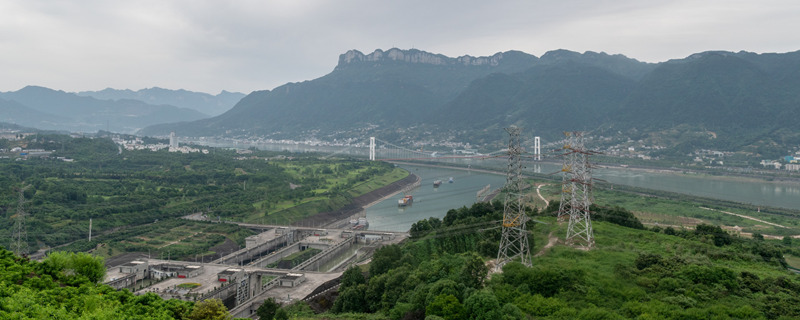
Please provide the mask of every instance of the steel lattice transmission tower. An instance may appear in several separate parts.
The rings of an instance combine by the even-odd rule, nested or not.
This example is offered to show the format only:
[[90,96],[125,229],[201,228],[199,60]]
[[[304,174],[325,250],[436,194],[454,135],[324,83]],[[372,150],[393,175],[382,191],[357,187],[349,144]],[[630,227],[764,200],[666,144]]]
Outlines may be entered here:
[[569,218],[570,208],[573,201],[573,192],[576,188],[576,182],[573,178],[572,171],[576,166],[576,162],[579,162],[579,156],[574,152],[571,151],[577,142],[572,132],[564,132],[565,137],[564,144],[562,148],[565,153],[561,155],[563,162],[561,171],[562,173],[562,187],[561,200],[559,206],[558,217],[558,221],[562,222]]
[[526,223],[529,219],[525,212],[522,190],[523,185],[522,176],[522,163],[521,159],[522,149],[520,145],[520,129],[515,126],[506,129],[510,137],[508,149],[508,158],[507,179],[504,188],[506,193],[502,226],[502,233],[496,266],[498,269],[508,262],[517,259],[526,266],[531,266],[530,246],[528,240],[528,232],[526,229]]
[[26,186],[18,189],[19,195],[18,205],[15,220],[14,233],[12,237],[11,249],[16,255],[21,256],[28,254],[27,229],[25,224],[25,220],[27,213],[22,209],[25,201],[24,196],[24,191],[30,186]]
[[590,207],[592,203],[592,186],[591,165],[588,157],[595,152],[585,149],[583,132],[564,132],[567,138],[563,148],[565,153],[561,156],[565,159],[562,169],[564,175],[562,183],[562,196],[559,211],[559,220],[563,221],[568,217],[569,221],[566,238],[567,244],[578,245],[589,248],[594,246],[594,240],[590,214]]

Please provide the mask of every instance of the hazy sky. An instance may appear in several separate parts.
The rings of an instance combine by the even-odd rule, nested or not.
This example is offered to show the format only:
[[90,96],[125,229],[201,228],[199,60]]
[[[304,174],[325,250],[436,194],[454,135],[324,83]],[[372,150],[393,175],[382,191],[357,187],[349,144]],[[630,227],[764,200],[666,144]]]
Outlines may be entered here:
[[709,50],[768,52],[786,52],[800,50],[800,0],[683,0],[669,1],[621,0],[421,1],[340,0],[314,1],[223,0],[217,1],[189,0],[119,1],[97,0],[0,0],[0,91],[15,91],[27,85],[38,85],[65,91],[100,90],[107,87],[136,90],[153,86],[216,93],[222,90],[247,92],[274,88],[287,82],[296,82],[318,78],[333,70],[341,54],[353,48],[368,54],[376,49],[413,48],[454,57],[463,55],[482,56],[510,50],[519,50],[538,56],[555,49],[617,53],[643,61],[659,62]]

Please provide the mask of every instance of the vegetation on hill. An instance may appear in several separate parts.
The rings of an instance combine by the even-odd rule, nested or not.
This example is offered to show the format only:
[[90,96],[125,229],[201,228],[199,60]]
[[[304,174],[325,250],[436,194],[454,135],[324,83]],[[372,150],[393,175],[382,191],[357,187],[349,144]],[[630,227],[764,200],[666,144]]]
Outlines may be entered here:
[[[0,92],[0,99],[12,101],[29,108],[35,110],[36,114],[17,114],[13,119],[22,125],[52,130],[91,131],[102,129],[131,133],[141,127],[160,123],[198,120],[208,116],[195,110],[167,105],[153,105],[137,100],[102,100],[36,86],[28,86],[15,92]],[[0,101],[0,113],[4,110]],[[31,117],[42,115],[42,119]]]
[[99,284],[105,273],[104,260],[84,253],[74,253],[54,252],[41,262],[35,261],[20,257],[0,247],[0,318],[5,319],[211,319],[214,314],[221,317],[212,319],[231,319],[226,309],[217,299],[195,304],[179,300],[164,300],[154,293],[134,295],[129,290],[117,290],[107,285]]
[[186,123],[154,126],[142,130],[146,134],[165,134],[176,129],[189,135],[267,136],[273,138],[299,139],[313,137],[324,140],[364,138],[371,135],[396,144],[409,144],[425,140],[459,142],[487,148],[506,139],[499,128],[514,125],[530,129],[529,135],[541,136],[545,141],[556,141],[563,130],[585,130],[607,137],[611,136],[666,147],[654,156],[673,158],[701,149],[739,151],[751,158],[776,158],[800,143],[798,97],[796,88],[800,83],[800,53],[758,54],[743,52],[706,52],[657,64],[644,63],[618,55],[588,52],[582,54],[563,50],[551,51],[539,58],[519,52],[508,52],[485,58],[494,59],[492,64],[452,63],[455,59],[414,50],[392,50],[402,56],[427,55],[428,59],[392,59],[388,58],[358,59],[340,65],[329,74],[313,80],[281,86],[270,91],[255,92],[242,99],[233,109],[217,117]]
[[[787,271],[783,253],[797,250],[790,242],[769,242],[732,236],[716,226],[700,225],[694,230],[667,228],[645,229],[631,213],[622,208],[598,208],[594,223],[596,247],[586,252],[561,244],[543,248],[554,236],[563,239],[566,225],[557,222],[553,216],[557,203],[539,213],[534,209],[528,213],[539,222],[530,228],[534,256],[532,268],[515,262],[503,266],[501,273],[494,273],[488,261],[496,257],[500,233],[495,227],[502,216],[502,205],[497,202],[452,210],[442,219],[431,218],[416,223],[412,228],[413,241],[400,245],[387,246],[377,250],[368,270],[349,269],[342,277],[338,295],[324,318],[333,319],[360,318],[391,319],[429,318],[436,319],[617,319],[627,318],[650,319],[786,319],[800,317],[800,277]],[[301,306],[291,306],[286,310],[308,317],[318,317]],[[312,301],[324,306],[326,301]]]
[[[0,220],[0,231],[4,239],[10,239],[19,201],[16,189],[25,186],[23,210],[30,213],[26,220],[29,248],[34,249],[73,243],[69,250],[85,251],[98,245],[98,240],[111,243],[101,253],[105,256],[109,250],[118,253],[151,249],[153,254],[171,252],[173,258],[193,258],[197,255],[212,254],[209,249],[229,239],[241,245],[249,233],[234,226],[219,226],[183,221],[169,223],[165,220],[202,212],[210,221],[230,220],[284,224],[299,220],[318,212],[335,210],[348,204],[352,198],[404,177],[407,173],[386,163],[362,161],[323,160],[310,155],[297,155],[256,151],[243,156],[231,150],[218,149],[208,154],[120,150],[110,139],[92,138],[71,138],[67,136],[41,134],[21,140],[0,142],[9,147],[15,145],[56,151],[48,157],[32,157],[23,161],[12,158],[0,160],[0,207],[5,213]],[[94,239],[91,243],[87,241],[90,218]],[[57,157],[71,158],[73,162],[60,161]],[[159,229],[163,234],[150,232]]]

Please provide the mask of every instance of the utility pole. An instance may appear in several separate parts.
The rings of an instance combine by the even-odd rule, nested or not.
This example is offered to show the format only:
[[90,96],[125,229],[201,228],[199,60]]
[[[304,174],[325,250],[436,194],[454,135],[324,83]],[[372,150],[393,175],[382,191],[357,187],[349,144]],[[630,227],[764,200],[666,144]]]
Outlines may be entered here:
[[30,185],[18,188],[19,195],[18,200],[18,205],[16,214],[16,218],[12,240],[11,248],[14,253],[19,256],[23,256],[28,254],[27,230],[25,222],[25,219],[27,215],[23,208],[24,202],[25,204],[24,192]]
[[529,219],[524,209],[522,190],[522,166],[521,159],[522,149],[520,145],[520,130],[517,126],[513,126],[505,129],[509,134],[508,158],[507,179],[504,188],[506,192],[502,225],[502,233],[496,266],[498,270],[508,262],[518,259],[526,266],[531,266],[530,246],[528,240],[526,227],[526,223]]
[[592,192],[592,179],[591,170],[592,166],[588,157],[596,152],[585,149],[584,132],[575,132],[564,132],[567,138],[563,148],[565,152],[562,156],[564,160],[562,171],[564,175],[562,182],[562,197],[558,216],[560,221],[565,220],[567,216],[569,220],[566,237],[566,242],[569,244],[582,246],[586,248],[594,247],[594,240],[590,214],[590,207],[593,201]]

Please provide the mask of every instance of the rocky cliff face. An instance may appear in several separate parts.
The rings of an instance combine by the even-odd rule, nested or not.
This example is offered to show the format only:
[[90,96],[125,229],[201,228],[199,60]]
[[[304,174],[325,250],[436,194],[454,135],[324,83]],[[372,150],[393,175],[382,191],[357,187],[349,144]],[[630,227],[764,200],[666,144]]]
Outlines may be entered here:
[[377,62],[400,61],[411,63],[427,64],[434,65],[454,65],[459,64],[467,66],[480,66],[484,65],[493,66],[497,66],[503,58],[503,53],[497,53],[488,57],[474,57],[466,55],[456,58],[452,58],[439,54],[435,54],[414,49],[408,50],[404,50],[393,48],[385,51],[378,49],[371,53],[366,55],[357,50],[350,50],[344,54],[340,55],[337,68],[350,64],[362,62]]

